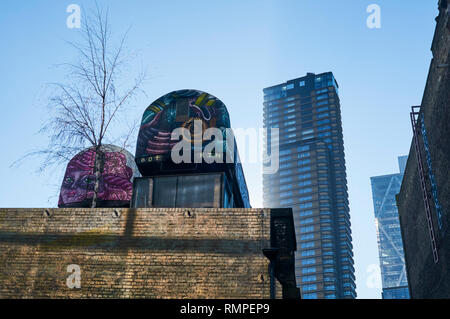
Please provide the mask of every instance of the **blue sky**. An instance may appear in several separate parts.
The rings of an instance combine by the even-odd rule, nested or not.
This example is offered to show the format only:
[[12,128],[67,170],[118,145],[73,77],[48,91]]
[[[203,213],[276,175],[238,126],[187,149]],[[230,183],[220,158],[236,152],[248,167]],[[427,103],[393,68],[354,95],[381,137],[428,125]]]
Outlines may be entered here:
[[[129,112],[130,117],[140,118],[146,106],[159,97],[173,90],[185,88],[194,88],[206,91],[220,98],[228,106],[233,128],[262,128],[262,89],[311,72],[318,73],[332,71],[339,83],[342,113],[358,294],[358,298],[380,298],[380,289],[367,287],[370,265],[379,264],[369,176],[398,173],[397,156],[408,154],[412,136],[409,120],[409,106],[420,104],[431,57],[430,49],[437,13],[437,1],[352,0],[348,1],[279,0],[275,1],[254,0],[176,1],[111,1],[98,1],[101,6],[109,6],[112,28],[118,36],[131,26],[127,47],[138,52],[136,64],[146,66],[150,77],[143,87],[146,94],[134,102],[136,107]],[[28,159],[19,167],[9,165],[29,151],[46,145],[46,138],[37,132],[49,115],[46,107],[47,83],[69,80],[55,64],[74,61],[74,51],[64,42],[79,40],[79,30],[66,28],[67,6],[73,3],[89,9],[93,1],[9,0],[0,3],[0,37],[4,44],[0,54],[1,89],[0,146],[2,150],[0,170],[3,181],[0,185],[0,207],[56,207],[58,190],[63,171],[55,170],[40,175],[35,172],[40,162],[36,159]],[[262,182],[258,164],[243,164],[253,207],[262,207]],[[381,29],[370,29],[366,26],[367,6],[374,3],[381,7]]]

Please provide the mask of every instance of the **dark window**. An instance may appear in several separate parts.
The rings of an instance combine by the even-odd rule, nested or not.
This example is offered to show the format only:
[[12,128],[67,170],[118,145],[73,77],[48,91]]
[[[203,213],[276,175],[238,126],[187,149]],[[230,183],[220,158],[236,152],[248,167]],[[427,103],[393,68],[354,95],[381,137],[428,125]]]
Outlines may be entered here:
[[178,99],[176,102],[176,122],[184,122],[188,120],[189,118],[189,101],[186,99]]
[[207,208],[220,207],[221,180],[220,175],[209,175],[187,176],[182,176],[178,177],[177,193],[176,200],[176,207],[192,207]]
[[215,208],[221,207],[221,193],[222,189],[221,176],[220,174],[206,174],[202,175],[196,175],[160,177],[154,177],[153,198],[152,207],[182,207]]
[[159,177],[154,179],[153,200],[152,207],[175,207],[176,194],[177,182],[177,177]]

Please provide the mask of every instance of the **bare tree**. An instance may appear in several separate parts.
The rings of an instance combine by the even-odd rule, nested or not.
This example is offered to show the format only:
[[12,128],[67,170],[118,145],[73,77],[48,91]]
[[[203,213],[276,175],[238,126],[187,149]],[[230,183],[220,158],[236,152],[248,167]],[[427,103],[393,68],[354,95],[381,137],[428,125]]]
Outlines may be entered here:
[[[54,164],[67,163],[75,154],[88,147],[94,149],[96,155],[93,170],[95,177],[94,193],[91,206],[96,208],[104,155],[101,150],[106,138],[112,139],[110,132],[113,123],[126,109],[134,95],[139,92],[145,77],[144,73],[140,72],[129,87],[125,88],[118,84],[121,72],[128,64],[130,57],[125,55],[124,48],[127,32],[114,46],[108,19],[108,12],[104,13],[97,5],[95,12],[91,15],[84,15],[82,22],[82,39],[80,43],[68,42],[76,51],[79,58],[77,62],[72,64],[68,63],[63,65],[68,69],[69,83],[51,83],[54,90],[49,100],[49,105],[52,116],[40,131],[49,135],[50,141],[47,149],[34,152],[28,155],[43,155],[44,159],[41,171]],[[126,135],[122,136],[123,146],[128,142],[136,126],[136,122]]]

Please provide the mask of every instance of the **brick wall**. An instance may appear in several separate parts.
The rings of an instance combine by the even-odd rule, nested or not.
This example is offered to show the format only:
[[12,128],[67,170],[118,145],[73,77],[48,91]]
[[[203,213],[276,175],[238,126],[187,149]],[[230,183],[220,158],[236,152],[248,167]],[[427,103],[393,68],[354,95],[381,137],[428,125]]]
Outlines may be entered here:
[[[400,192],[397,198],[409,285],[412,298],[450,298],[450,185],[449,175],[450,169],[450,69],[450,20],[448,10],[441,6],[432,46],[433,58],[431,63],[423,99],[421,104],[426,128],[433,171],[437,187],[439,200],[443,214],[442,218],[443,228],[439,229],[433,199],[430,195],[431,212],[440,262],[435,263],[432,252],[431,243],[422,194],[419,180],[418,167],[414,145],[411,145],[409,156]],[[419,135],[421,146],[422,157],[429,193],[431,190],[423,145],[423,137]]]
[[[152,298],[270,298],[269,260],[263,255],[263,249],[270,247],[270,209],[119,209],[116,214],[114,209],[49,209],[47,214],[44,209],[0,209],[0,298],[85,298],[100,297],[133,298],[139,297]],[[71,264],[79,265],[81,272],[81,288],[69,289],[65,281],[71,274],[66,269]],[[276,295],[280,296],[281,286],[277,283],[279,289]]]

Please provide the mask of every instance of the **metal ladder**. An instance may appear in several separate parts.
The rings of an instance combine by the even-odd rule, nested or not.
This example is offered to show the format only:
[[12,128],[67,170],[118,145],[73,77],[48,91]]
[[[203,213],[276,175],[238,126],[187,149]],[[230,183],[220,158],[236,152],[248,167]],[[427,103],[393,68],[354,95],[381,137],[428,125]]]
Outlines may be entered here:
[[426,215],[429,232],[434,260],[436,264],[439,262],[439,257],[436,243],[435,234],[433,223],[431,215],[430,198],[426,187],[426,183],[424,169],[422,161],[422,157],[420,149],[419,138],[419,133],[417,129],[417,120],[416,116],[420,116],[420,106],[412,106],[410,115],[414,138],[413,137],[415,147],[420,183],[421,188],[422,192]]

